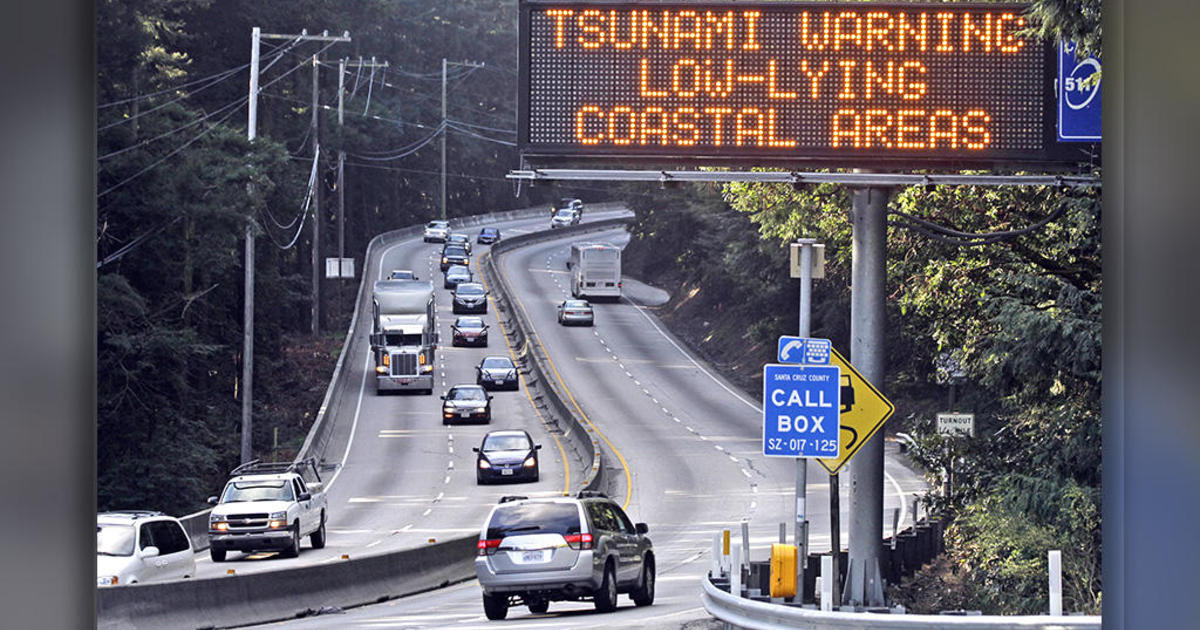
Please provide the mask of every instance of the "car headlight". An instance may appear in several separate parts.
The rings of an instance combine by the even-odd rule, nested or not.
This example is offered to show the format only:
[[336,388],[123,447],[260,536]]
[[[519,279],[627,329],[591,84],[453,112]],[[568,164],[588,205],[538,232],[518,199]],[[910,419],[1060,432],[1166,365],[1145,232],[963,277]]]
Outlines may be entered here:
[[116,586],[118,583],[118,577],[114,575],[110,576],[99,576],[97,579],[97,586]]
[[491,467],[490,463],[486,460],[484,459],[480,459],[478,463],[479,468],[484,469],[490,469]]
[[218,521],[214,522],[210,522],[210,529],[221,531],[227,531],[229,528],[229,524],[224,521]]
[[524,467],[529,468],[535,467],[537,463],[536,458],[531,456],[524,461],[523,464]]
[[445,264],[449,263],[448,262],[448,258],[447,257],[443,257],[442,259],[442,263]]
[[426,365],[421,368],[422,373],[429,374],[427,373],[432,373],[433,369],[433,365]]

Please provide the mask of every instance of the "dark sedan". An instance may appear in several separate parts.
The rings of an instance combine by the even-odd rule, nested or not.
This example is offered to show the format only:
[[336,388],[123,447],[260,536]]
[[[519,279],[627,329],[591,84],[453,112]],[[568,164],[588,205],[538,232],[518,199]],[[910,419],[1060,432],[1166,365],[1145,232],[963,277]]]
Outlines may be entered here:
[[469,282],[462,282],[455,287],[452,299],[452,310],[453,314],[464,313],[486,313],[488,309],[487,298],[488,294],[481,283]]
[[491,418],[491,403],[492,397],[481,386],[472,384],[459,384],[451,387],[445,395],[441,397],[444,402],[442,411],[443,419],[443,424],[450,424],[454,422],[468,422],[489,423]]
[[453,265],[445,271],[443,286],[447,289],[454,290],[460,283],[471,282],[474,280],[473,275],[467,266],[461,265]]
[[536,482],[539,478],[539,464],[537,451],[541,449],[541,444],[534,444],[529,434],[523,430],[501,430],[489,432],[484,438],[480,447],[475,447],[471,450],[477,453],[477,483],[482,484],[497,480],[523,480]]
[[455,244],[447,244],[443,249],[440,266],[441,271],[445,271],[452,265],[469,265],[470,259],[470,255],[466,248],[461,245]]
[[481,317],[458,317],[451,328],[453,346],[481,346],[486,347],[488,343],[488,327]]
[[492,244],[499,241],[501,237],[499,229],[492,227],[486,227],[481,229],[477,237],[476,242],[480,244]]
[[517,372],[517,367],[508,356],[489,356],[484,358],[476,368],[477,374],[476,383],[487,389],[508,389],[515,390],[519,389],[519,380]]

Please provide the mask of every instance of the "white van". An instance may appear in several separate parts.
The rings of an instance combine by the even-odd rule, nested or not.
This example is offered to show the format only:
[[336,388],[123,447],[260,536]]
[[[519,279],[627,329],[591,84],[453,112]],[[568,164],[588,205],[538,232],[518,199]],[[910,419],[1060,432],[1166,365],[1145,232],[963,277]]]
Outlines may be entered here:
[[147,511],[113,511],[99,514],[97,518],[97,587],[106,587],[148,582],[173,580],[195,577],[194,547],[178,519],[159,512]]

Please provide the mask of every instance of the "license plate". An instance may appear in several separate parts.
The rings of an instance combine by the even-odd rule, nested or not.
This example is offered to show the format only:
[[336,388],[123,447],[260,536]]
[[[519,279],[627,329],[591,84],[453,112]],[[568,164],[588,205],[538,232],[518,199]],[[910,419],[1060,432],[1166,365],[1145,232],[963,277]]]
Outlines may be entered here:
[[465,418],[469,418],[471,414],[470,412],[460,412],[460,417]]
[[501,469],[501,475],[513,475],[514,471],[511,469]]
[[523,563],[542,563],[548,560],[548,550],[535,550],[533,551],[522,551],[520,562]]

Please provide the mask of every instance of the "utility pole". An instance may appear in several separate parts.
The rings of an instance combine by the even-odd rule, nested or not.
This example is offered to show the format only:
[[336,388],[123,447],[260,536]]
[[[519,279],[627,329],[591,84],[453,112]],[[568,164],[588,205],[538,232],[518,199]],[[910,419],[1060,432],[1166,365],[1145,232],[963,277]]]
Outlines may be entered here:
[[[254,221],[251,217],[247,223],[245,235],[244,266],[244,323],[241,388],[239,392],[242,398],[242,417],[240,453],[241,464],[250,461],[252,457],[253,358],[254,354],[253,336],[254,332]],[[341,37],[329,37],[327,31],[320,36],[308,36],[306,29],[298,35],[290,35],[262,33],[260,27],[252,27],[250,76],[249,81],[247,138],[252,143],[256,137],[257,117],[257,102],[259,87],[260,43],[262,39],[282,39],[300,41],[325,41],[350,42],[349,32],[345,32]],[[248,197],[252,191],[248,186]]]
[[[313,186],[314,201],[313,206],[311,266],[312,286],[311,333],[315,336],[320,333],[320,224],[322,217],[321,204],[322,174],[318,164],[316,179]],[[320,147],[319,126],[319,63],[318,56],[314,54],[312,58],[312,108],[311,131],[313,139],[314,160],[318,160]]]
[[[886,206],[891,190],[885,187],[859,187],[852,191],[852,230],[851,361],[867,381],[880,385],[884,382],[886,349],[885,323],[886,229]],[[850,462],[850,535],[845,601],[852,605],[885,606],[880,565],[882,554],[884,433],[880,431],[865,443]]]
[[441,147],[440,217],[445,220],[447,216],[447,174],[446,165],[447,161],[446,138],[448,131],[447,126],[447,70],[449,65],[460,65],[475,68],[484,67],[485,63],[467,62],[453,62],[443,58],[442,63],[442,127],[440,143]]
[[338,104],[338,113],[337,117],[339,129],[343,136],[339,144],[337,174],[338,208],[338,277],[337,281],[338,293],[338,308],[337,315],[340,319],[343,306],[343,297],[342,293],[344,282],[342,275],[342,263],[345,257],[344,246],[344,224],[345,210],[344,187],[344,164],[345,160],[344,141],[344,83],[347,60],[343,57],[339,62],[337,98]]
[[[806,517],[807,471],[807,459],[798,457],[796,461],[796,478],[795,499],[796,503],[795,522],[795,544],[798,550],[797,571],[797,602],[803,603],[804,576],[808,550],[808,523]],[[795,243],[800,248],[800,286],[798,336],[807,339],[811,334],[811,290],[813,275],[813,256],[816,239],[798,239]]]

